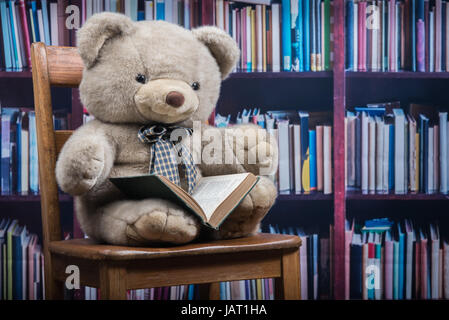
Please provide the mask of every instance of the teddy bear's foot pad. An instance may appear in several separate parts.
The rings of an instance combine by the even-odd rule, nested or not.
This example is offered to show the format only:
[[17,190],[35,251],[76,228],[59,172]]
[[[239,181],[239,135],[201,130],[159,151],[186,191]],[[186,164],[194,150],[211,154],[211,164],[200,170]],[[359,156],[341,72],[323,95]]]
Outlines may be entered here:
[[155,210],[138,218],[134,223],[127,226],[126,233],[130,244],[141,245],[155,243],[169,243],[180,244],[189,242],[196,238],[199,232],[199,227],[195,220],[180,210],[172,209],[168,211]]

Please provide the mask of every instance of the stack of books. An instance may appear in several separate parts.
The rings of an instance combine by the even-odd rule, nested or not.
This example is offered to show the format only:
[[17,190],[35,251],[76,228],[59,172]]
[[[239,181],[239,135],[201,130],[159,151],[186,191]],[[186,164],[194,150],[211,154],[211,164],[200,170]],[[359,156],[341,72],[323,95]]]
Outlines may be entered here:
[[[0,165],[1,193],[3,195],[17,194],[21,195],[36,194],[39,192],[38,162],[36,128],[36,120],[34,111],[24,108],[11,108],[1,107],[1,161]],[[54,112],[54,126],[55,130],[64,130],[69,129],[70,115],[63,112]]]
[[417,193],[417,192],[429,194],[438,193],[447,194],[449,186],[448,150],[449,130],[447,112],[441,112],[439,108],[429,105],[409,104],[404,110],[400,108],[399,102],[368,105],[364,107],[357,107],[352,111],[348,111],[345,120],[346,146],[346,184],[349,189],[359,189],[364,194],[386,194],[392,192],[396,194]]
[[[332,193],[332,114],[328,112],[312,112],[288,110],[284,111],[274,110],[262,114],[259,108],[245,109],[237,114],[235,124],[252,123],[266,129],[277,141],[279,150],[278,169],[276,174],[273,178],[277,184],[281,193],[309,194],[314,192]],[[226,127],[231,125],[231,115],[224,116],[217,114],[214,119],[216,127]]]
[[449,70],[449,6],[446,1],[438,0],[433,1],[423,0],[386,0],[364,1],[346,0],[346,68],[352,71],[385,71],[392,72],[403,71],[440,72]]
[[38,237],[34,234],[30,234],[25,226],[20,226],[17,220],[5,219],[0,220],[0,299],[5,300],[37,300],[41,299],[45,296],[44,281],[44,261],[41,247],[38,243]]
[[398,221],[393,222],[386,218],[366,221],[363,227],[352,222],[346,221],[346,250],[348,254],[345,267],[346,277],[346,298],[371,300],[388,299],[436,299],[449,298],[449,278],[447,272],[449,268],[449,243],[440,237],[438,223],[431,223],[427,225],[418,225],[410,220]]

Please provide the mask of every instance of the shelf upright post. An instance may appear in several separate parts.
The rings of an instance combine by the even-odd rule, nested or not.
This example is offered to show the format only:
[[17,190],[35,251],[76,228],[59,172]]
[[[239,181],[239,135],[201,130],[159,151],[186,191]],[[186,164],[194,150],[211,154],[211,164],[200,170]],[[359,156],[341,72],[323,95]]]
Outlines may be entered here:
[[345,15],[345,7],[344,0],[334,0],[334,21],[333,25],[334,41],[333,89],[333,97],[334,105],[333,112],[334,118],[333,133],[334,189],[334,228],[333,251],[333,294],[335,299],[344,299],[345,293],[345,252],[344,248],[345,242],[345,215],[346,211],[345,194],[345,178],[344,151],[345,145],[344,128],[345,106],[345,93],[346,89],[345,84]]

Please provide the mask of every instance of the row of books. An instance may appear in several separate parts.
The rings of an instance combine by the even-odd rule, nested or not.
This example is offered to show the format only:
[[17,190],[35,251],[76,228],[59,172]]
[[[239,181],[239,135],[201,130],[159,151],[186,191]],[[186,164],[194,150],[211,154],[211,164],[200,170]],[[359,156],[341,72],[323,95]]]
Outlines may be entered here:
[[309,230],[298,227],[290,227],[286,228],[271,224],[267,226],[267,232],[279,234],[287,234],[300,236],[302,243],[300,250],[300,270],[301,300],[308,300],[329,299],[332,295],[331,287],[332,283],[331,278],[331,251],[332,245],[331,241],[333,233],[333,226],[330,227],[327,233],[316,230]]
[[43,42],[47,45],[63,45],[67,44],[64,37],[65,23],[65,12],[67,1],[59,0],[56,2],[51,2],[47,0],[0,0],[0,70],[13,71],[21,71],[31,66],[31,55],[30,46],[32,42]]
[[385,218],[366,221],[364,225],[358,225],[353,222],[346,221],[345,242],[346,259],[345,263],[346,281],[346,298],[371,300],[390,299],[396,300],[407,299],[449,299],[449,243],[440,236],[438,222],[420,225],[410,220],[394,221]]
[[44,279],[44,261],[41,247],[35,234],[30,234],[25,226],[20,226],[17,220],[13,219],[2,219],[0,222],[0,300],[40,300],[45,296]]
[[[238,44],[241,50],[241,57],[238,70],[246,71],[319,71],[330,70],[332,66],[332,21],[332,2],[328,0],[284,0],[280,3],[274,3],[270,5],[270,1],[257,1],[253,4],[246,4],[242,1],[212,0],[146,0],[142,1],[132,0],[82,0],[81,17],[81,25],[93,14],[106,11],[123,13],[136,21],[143,20],[163,20],[180,25],[188,29],[194,28],[202,25],[214,25],[228,32]],[[57,15],[59,7],[62,3],[49,4],[54,7],[50,14],[51,22],[41,24],[45,32],[49,24],[53,34],[53,26],[58,27]],[[45,8],[47,0],[42,0],[42,21],[46,21],[47,14]],[[39,8],[36,15],[39,19]],[[55,15],[53,24],[53,11]]]
[[[288,110],[282,111],[278,110],[268,111],[263,115],[258,107],[253,109],[245,109],[236,116],[235,123],[253,123],[265,128],[277,139],[279,151],[278,168],[276,178],[279,191],[285,193],[307,194],[313,192],[322,192],[326,194],[332,194],[332,114],[328,112],[312,112]],[[218,114],[215,117],[215,126],[224,127],[230,124],[231,116],[222,116]]]
[[365,194],[386,194],[390,192],[397,194],[415,193],[419,192],[428,194],[437,193],[447,194],[449,186],[448,150],[449,130],[447,112],[439,112],[437,107],[414,104],[407,105],[404,111],[398,102],[369,105],[365,107],[357,107],[352,111],[348,111],[345,121],[346,143],[346,187],[359,189]]
[[[1,107],[1,161],[0,165],[1,193],[3,195],[18,194],[22,195],[31,194],[37,194],[39,190],[38,163],[36,128],[36,119],[34,111],[26,108],[13,108]],[[70,115],[62,111],[56,111],[53,116],[55,130],[64,130],[69,129]]]
[[402,71],[439,72],[449,70],[449,6],[446,1],[438,0],[433,1],[425,0],[382,0],[364,1],[346,0],[346,68],[353,71],[387,71],[391,72]]

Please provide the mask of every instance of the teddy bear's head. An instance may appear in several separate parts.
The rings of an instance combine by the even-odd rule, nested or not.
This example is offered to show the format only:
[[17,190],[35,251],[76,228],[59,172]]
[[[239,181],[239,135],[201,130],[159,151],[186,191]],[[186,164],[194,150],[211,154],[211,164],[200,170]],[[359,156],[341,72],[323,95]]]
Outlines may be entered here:
[[144,21],[134,22],[124,15],[113,13],[101,13],[91,17],[77,33],[77,43],[81,57],[85,66],[80,87],[80,95],[82,103],[94,117],[102,121],[113,123],[128,123],[149,124],[157,122],[166,123],[181,123],[188,124],[193,120],[204,120],[208,118],[218,100],[221,82],[234,68],[239,56],[239,50],[233,39],[223,31],[214,27],[203,27],[190,31],[176,25],[161,21]]

